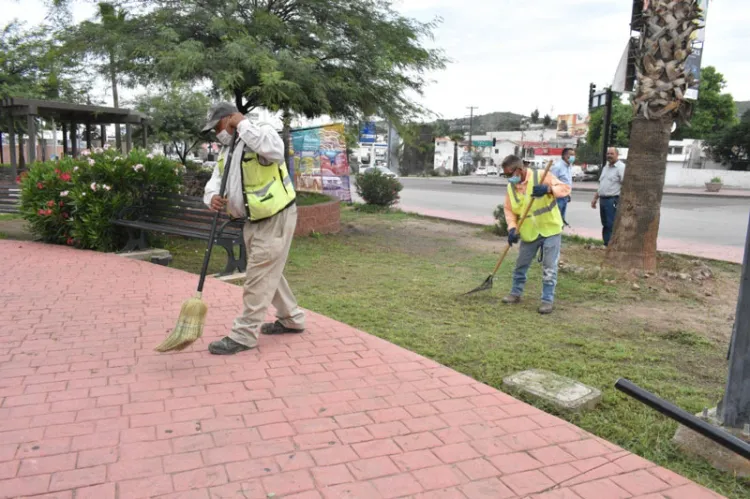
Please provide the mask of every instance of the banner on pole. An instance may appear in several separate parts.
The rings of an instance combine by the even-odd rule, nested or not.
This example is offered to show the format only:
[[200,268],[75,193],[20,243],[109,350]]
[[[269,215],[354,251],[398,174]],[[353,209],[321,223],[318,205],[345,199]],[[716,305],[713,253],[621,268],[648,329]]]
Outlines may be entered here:
[[350,172],[346,150],[345,130],[343,124],[332,124],[323,126],[295,130],[291,130],[290,152],[295,188],[299,191],[320,193],[334,197],[342,201],[351,202],[350,177]]
[[685,74],[692,74],[694,80],[685,93],[685,98],[691,100],[697,100],[699,91],[701,72],[702,55],[705,38],[705,25],[709,0],[698,0],[698,5],[703,11],[702,20],[702,27],[691,34],[691,52],[685,63]]

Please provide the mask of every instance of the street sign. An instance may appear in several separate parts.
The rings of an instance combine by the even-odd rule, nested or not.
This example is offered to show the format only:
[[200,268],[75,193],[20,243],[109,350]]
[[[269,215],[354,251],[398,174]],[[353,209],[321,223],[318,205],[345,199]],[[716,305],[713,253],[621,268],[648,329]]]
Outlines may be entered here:
[[493,143],[492,140],[472,140],[472,145],[475,147],[492,147]]
[[360,130],[359,143],[372,143],[376,142],[377,135],[376,134],[376,127],[374,122],[365,122]]

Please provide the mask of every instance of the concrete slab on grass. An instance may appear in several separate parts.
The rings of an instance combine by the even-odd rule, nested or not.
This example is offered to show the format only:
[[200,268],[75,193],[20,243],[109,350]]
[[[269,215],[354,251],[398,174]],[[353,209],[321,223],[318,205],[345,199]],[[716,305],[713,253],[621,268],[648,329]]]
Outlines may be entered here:
[[[736,474],[741,477],[750,477],[750,461],[732,451],[688,428],[682,425],[678,425],[673,441],[683,452],[704,458],[715,468],[719,470]],[[712,425],[725,431],[746,442],[750,439],[740,430],[722,427],[715,408],[708,410],[706,414],[698,413],[696,416]]]
[[150,262],[154,259],[160,260],[165,259],[171,260],[171,255],[169,251],[164,249],[149,249],[147,250],[137,251],[117,253],[117,255],[127,258],[132,259]]
[[583,384],[575,380],[558,375],[548,371],[537,369],[526,370],[504,378],[503,384],[515,390],[544,400],[563,410],[573,411],[593,409],[601,400],[602,395],[600,390]]

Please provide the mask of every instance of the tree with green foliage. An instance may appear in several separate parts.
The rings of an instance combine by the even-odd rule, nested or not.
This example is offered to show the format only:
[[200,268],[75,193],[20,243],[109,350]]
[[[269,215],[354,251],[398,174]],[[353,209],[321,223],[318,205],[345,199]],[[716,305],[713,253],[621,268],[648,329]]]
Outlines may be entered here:
[[538,123],[539,119],[539,114],[540,114],[538,109],[536,109],[531,113],[530,118],[532,123],[534,124]]
[[549,128],[552,123],[552,119],[549,114],[545,114],[545,115],[543,118],[543,125],[545,128]]
[[[49,27],[43,25],[27,30],[21,22],[13,21],[3,27],[0,31],[0,99],[12,97],[68,101],[73,102],[80,100],[82,95],[80,88],[82,80],[71,71],[72,63],[60,49],[60,43],[51,33]],[[27,128],[26,120],[17,120],[14,125],[14,131],[18,133],[19,165],[23,169],[25,163],[23,135]],[[0,133],[6,133],[8,129],[8,120],[0,120]]]
[[671,137],[675,140],[686,138],[708,140],[715,134],[735,125],[738,121],[736,117],[737,113],[733,97],[728,93],[721,93],[727,84],[722,73],[718,72],[713,66],[708,66],[701,69],[698,98],[694,106],[690,122],[679,125]]
[[445,60],[439,51],[422,47],[423,38],[431,36],[435,23],[422,23],[398,14],[387,0],[316,0],[312,1],[240,0],[228,3],[219,0],[141,0],[140,4],[150,11],[137,21],[150,31],[148,63],[141,65],[141,73],[153,80],[180,81],[188,83],[210,80],[214,94],[230,95],[243,113],[257,107],[312,117],[323,115],[355,119],[367,115],[379,115],[396,123],[425,110],[408,97],[407,93],[421,94],[426,83],[425,72],[444,67]]
[[709,150],[713,157],[724,164],[730,164],[732,169],[743,170],[750,170],[750,110],[744,113],[739,123],[729,127],[718,133],[713,134],[711,138],[708,140]]
[[[622,102],[618,94],[613,94],[612,111],[611,124],[617,127],[617,132],[615,137],[611,137],[610,144],[616,147],[629,147],[629,133],[633,115],[633,110],[631,105]],[[589,120],[589,128],[586,141],[586,145],[598,151],[602,151],[602,139],[604,132],[604,108],[597,108],[591,114]]]
[[210,106],[210,100],[205,94],[177,86],[155,95],[147,95],[140,98],[136,106],[138,110],[147,114],[152,119],[149,123],[150,135],[158,142],[171,145],[183,164],[186,164],[188,155],[201,141],[201,130]]

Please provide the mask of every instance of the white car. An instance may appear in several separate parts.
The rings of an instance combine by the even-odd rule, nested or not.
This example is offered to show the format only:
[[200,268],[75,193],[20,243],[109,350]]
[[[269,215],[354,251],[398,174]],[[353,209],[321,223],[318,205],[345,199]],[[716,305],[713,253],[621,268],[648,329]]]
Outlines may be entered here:
[[384,166],[379,165],[375,165],[367,168],[362,172],[366,174],[375,170],[378,170],[382,175],[394,178],[398,178],[398,175],[390,170]]
[[498,173],[498,168],[495,166],[490,166],[488,167],[487,168],[487,175],[490,176],[498,176],[499,172]]
[[488,175],[488,171],[486,166],[478,166],[475,172],[475,175],[480,176],[486,176]]
[[585,175],[583,169],[579,166],[575,165],[571,167],[571,172],[572,180],[575,181],[581,181],[584,179]]

